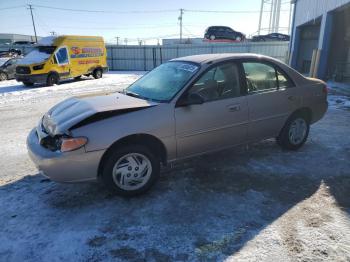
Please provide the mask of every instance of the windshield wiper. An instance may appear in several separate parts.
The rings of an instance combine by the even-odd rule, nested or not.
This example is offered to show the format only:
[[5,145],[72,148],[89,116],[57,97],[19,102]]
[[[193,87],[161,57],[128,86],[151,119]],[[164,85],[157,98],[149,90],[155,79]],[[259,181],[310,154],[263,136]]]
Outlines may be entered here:
[[121,91],[121,93],[126,95],[141,99],[149,101],[151,101],[159,103],[164,103],[164,101],[150,98],[142,96],[138,94],[131,91],[128,91],[125,89]]
[[130,91],[126,91],[125,89],[124,94],[134,97],[138,98],[145,99],[145,98],[136,93]]

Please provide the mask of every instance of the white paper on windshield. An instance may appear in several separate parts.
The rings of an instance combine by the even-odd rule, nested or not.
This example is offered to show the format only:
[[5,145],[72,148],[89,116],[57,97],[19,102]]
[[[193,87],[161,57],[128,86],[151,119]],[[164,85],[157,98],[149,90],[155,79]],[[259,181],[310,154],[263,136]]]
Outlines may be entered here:
[[198,66],[190,64],[186,64],[188,63],[179,65],[178,69],[179,69],[191,72],[191,73],[195,72],[198,68]]

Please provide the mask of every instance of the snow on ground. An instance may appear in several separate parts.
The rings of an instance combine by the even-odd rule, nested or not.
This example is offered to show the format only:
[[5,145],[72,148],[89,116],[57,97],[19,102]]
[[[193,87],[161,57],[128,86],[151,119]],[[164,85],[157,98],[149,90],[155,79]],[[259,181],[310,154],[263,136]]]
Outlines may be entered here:
[[101,80],[85,79],[77,82],[71,81],[52,87],[25,88],[14,81],[0,82],[0,143],[1,147],[0,170],[0,261],[209,261],[350,261],[350,141],[349,137],[350,123],[350,111],[347,106],[349,99],[345,96],[329,96],[330,107],[325,117],[319,122],[312,126],[308,142],[297,152],[283,151],[271,140],[185,161],[163,169],[160,181],[148,194],[130,199],[110,195],[100,184],[58,184],[41,177],[26,154],[25,139],[30,129],[35,125],[42,114],[59,101],[75,94],[112,91],[124,88],[143,74],[134,72],[106,74]]
[[339,95],[343,95],[350,96],[350,83],[342,83],[331,81],[329,81],[328,80],[327,85],[329,89],[331,94]]
[[42,99],[46,99],[52,97],[72,95],[77,95],[83,93],[92,93],[102,91],[116,91],[124,88],[144,74],[142,71],[132,72],[127,71],[116,74],[113,72],[106,73],[103,78],[97,80],[91,77],[83,77],[79,80],[68,80],[56,85],[49,87],[42,85],[36,85],[33,87],[25,87],[22,83],[15,80],[4,81],[0,82],[0,107],[5,106],[8,104],[29,100],[36,102]]

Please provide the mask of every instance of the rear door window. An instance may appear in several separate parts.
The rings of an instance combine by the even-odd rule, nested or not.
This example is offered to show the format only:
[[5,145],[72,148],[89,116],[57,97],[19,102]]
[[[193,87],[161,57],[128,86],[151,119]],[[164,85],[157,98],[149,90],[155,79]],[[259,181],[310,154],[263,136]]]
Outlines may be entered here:
[[245,73],[247,83],[248,91],[249,93],[262,91],[269,90],[276,90],[278,89],[278,85],[276,71],[274,67],[263,63],[257,62],[244,62],[243,65]]

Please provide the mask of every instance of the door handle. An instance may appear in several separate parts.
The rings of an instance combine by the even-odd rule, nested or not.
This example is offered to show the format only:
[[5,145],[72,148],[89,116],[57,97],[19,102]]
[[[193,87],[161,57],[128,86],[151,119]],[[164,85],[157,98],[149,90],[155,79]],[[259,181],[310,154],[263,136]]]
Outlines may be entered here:
[[240,105],[231,105],[233,106],[229,106],[228,109],[230,112],[235,112],[240,110]]

